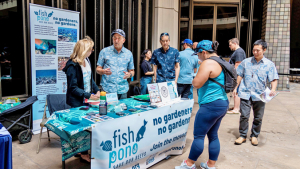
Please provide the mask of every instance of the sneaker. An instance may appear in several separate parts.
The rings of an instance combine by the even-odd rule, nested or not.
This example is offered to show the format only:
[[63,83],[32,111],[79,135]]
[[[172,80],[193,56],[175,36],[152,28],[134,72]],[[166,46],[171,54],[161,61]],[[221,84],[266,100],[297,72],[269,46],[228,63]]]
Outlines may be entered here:
[[242,137],[240,137],[236,140],[235,141],[236,146],[237,145],[241,145],[241,144],[246,142],[246,139]]
[[181,166],[176,166],[175,169],[196,169],[196,167],[194,163],[192,166],[188,166],[184,160],[181,164]]
[[214,167],[208,167],[207,163],[201,163],[200,165],[201,169],[217,169]]

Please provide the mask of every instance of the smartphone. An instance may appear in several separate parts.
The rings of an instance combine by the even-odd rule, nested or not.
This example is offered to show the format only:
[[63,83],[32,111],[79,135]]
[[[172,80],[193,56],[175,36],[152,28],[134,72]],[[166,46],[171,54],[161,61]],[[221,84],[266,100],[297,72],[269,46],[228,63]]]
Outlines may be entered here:
[[85,107],[82,107],[78,110],[89,110],[89,107],[87,106],[83,106]]

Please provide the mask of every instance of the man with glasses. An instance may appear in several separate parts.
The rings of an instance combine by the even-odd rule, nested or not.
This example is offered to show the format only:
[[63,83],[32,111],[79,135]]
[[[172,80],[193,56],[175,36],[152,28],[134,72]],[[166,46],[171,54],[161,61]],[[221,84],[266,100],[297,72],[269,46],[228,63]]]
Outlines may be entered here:
[[154,65],[154,79],[157,83],[171,81],[175,81],[176,84],[178,79],[180,69],[179,60],[179,51],[176,49],[169,46],[170,41],[170,37],[168,33],[162,33],[160,36],[160,42],[162,47],[155,50],[154,51],[150,63]]
[[192,97],[190,96],[192,93],[192,86],[193,76],[195,72],[196,74],[198,62],[198,58],[196,58],[193,56],[194,51],[192,50],[193,44],[192,40],[188,39],[185,39],[181,44],[183,47],[183,51],[179,52],[180,67],[180,71],[178,81],[177,87],[179,96],[181,95],[182,98],[188,98],[192,99]]
[[127,79],[133,77],[135,73],[134,68],[133,56],[131,52],[123,46],[125,39],[125,32],[120,29],[116,29],[111,34],[113,42],[113,45],[105,48],[101,50],[97,64],[97,68],[96,70],[98,74],[102,75],[101,83],[100,84],[105,92],[110,93],[118,93],[118,99],[123,99],[127,98],[127,93],[129,89],[128,83]]
[[274,63],[268,59],[264,57],[264,53],[266,52],[267,48],[267,43],[263,40],[257,40],[253,46],[253,53],[254,57],[246,58],[248,59],[243,60],[237,68],[237,75],[238,73],[237,82],[237,86],[234,90],[232,94],[237,95],[241,98],[240,107],[240,123],[239,130],[240,136],[235,142],[235,144],[239,145],[247,141],[246,140],[248,129],[248,123],[250,115],[251,107],[253,107],[254,120],[253,121],[250,138],[252,145],[257,146],[258,142],[257,138],[260,133],[265,106],[265,102],[261,101],[260,96],[265,90],[267,86],[267,81],[271,82],[271,91],[270,96],[276,96],[277,79],[279,79],[277,71]]

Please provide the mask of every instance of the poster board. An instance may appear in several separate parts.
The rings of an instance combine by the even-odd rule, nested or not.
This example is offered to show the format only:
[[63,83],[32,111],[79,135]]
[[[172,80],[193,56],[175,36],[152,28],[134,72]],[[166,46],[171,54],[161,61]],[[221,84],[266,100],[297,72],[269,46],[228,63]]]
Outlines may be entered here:
[[[43,114],[47,94],[65,94],[67,89],[67,81],[65,73],[62,71],[71,54],[76,43],[79,39],[79,12],[44,6],[34,4],[30,4],[29,8],[30,12],[30,35],[31,59],[32,95],[37,95],[38,101],[34,103],[32,108],[33,112],[33,133],[38,133],[40,129],[40,124]],[[49,114],[47,110],[47,115],[49,118]]]

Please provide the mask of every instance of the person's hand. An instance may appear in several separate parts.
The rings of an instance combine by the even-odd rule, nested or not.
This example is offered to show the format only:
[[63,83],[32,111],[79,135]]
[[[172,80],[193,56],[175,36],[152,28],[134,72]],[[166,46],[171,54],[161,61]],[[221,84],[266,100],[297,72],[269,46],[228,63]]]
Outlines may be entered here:
[[276,95],[276,91],[275,90],[271,90],[270,94],[269,95],[270,97],[271,95],[271,97]]
[[123,79],[127,79],[131,77],[131,73],[129,72],[122,71],[124,72],[124,76]]
[[98,91],[95,96],[99,97],[100,99],[100,91]]
[[92,93],[89,99],[92,100],[98,100],[99,98],[99,97],[93,94]]
[[233,91],[233,96],[236,97],[238,95],[236,87]]
[[107,69],[103,69],[103,74],[107,75],[111,75],[112,73],[110,69],[111,68],[105,68]]

